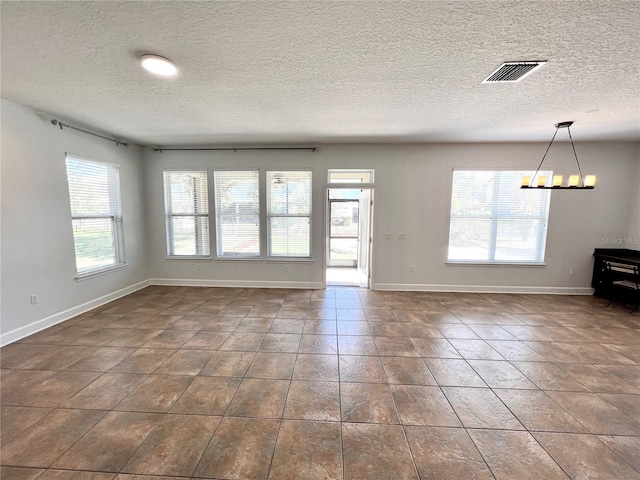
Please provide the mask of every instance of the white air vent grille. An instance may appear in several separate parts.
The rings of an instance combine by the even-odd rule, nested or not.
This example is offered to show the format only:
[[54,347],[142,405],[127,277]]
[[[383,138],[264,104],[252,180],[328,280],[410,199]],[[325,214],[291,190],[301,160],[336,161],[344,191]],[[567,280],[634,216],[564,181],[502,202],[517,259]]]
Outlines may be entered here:
[[518,82],[526,76],[530,74],[535,70],[546,63],[546,61],[528,61],[524,62],[505,62],[481,83],[513,82]]

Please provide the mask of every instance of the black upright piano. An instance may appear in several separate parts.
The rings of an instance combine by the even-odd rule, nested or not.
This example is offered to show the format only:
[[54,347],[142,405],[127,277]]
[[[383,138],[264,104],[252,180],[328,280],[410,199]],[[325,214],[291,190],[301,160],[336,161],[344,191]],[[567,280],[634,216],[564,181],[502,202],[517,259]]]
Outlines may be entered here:
[[594,294],[613,302],[618,302],[633,307],[632,313],[640,303],[640,251],[625,249],[595,249],[594,255],[595,259],[592,281],[592,286],[595,290]]

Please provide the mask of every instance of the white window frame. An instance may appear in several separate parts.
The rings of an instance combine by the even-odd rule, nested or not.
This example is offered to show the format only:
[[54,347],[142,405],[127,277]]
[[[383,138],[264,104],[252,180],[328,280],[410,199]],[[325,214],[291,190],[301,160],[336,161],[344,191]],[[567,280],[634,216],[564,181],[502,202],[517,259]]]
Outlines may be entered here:
[[[301,169],[270,169],[266,171],[266,212],[267,222],[267,260],[284,261],[296,260],[307,261],[312,260],[313,230],[312,232],[313,190],[313,174],[312,169],[299,168]],[[270,211],[271,201],[271,189],[269,183],[270,174],[276,173],[282,173],[283,175],[295,173],[308,173],[310,186],[309,195],[309,208],[308,213],[301,214],[273,213]],[[274,255],[272,251],[272,234],[271,229],[272,219],[276,218],[307,218],[309,225],[309,236],[308,255]]]
[[[333,185],[355,184],[370,185],[374,184],[375,169],[328,169],[327,179],[327,183]],[[369,181],[364,181],[368,175],[369,177]]]
[[[167,257],[170,259],[207,259],[211,258],[210,252],[211,248],[209,194],[209,177],[207,169],[182,169],[178,170],[167,170],[163,171],[163,183],[165,206],[165,216],[167,251]],[[208,207],[206,213],[196,212],[187,214],[177,213],[173,213],[173,208],[170,189],[167,188],[169,184],[167,177],[173,174],[204,174],[206,177],[204,193],[207,196],[205,204]],[[173,228],[173,219],[182,217],[205,218],[209,237],[206,243],[200,242],[195,238],[196,253],[188,255],[175,254],[175,240]],[[202,245],[206,245],[209,251],[197,252]],[[198,233],[198,222],[196,222],[196,236]]]
[[[119,166],[111,163],[93,160],[75,154],[65,153],[65,163],[67,174],[73,236],[74,240],[74,253],[76,261],[76,279],[81,280],[122,268],[126,266],[124,248],[124,233],[119,170]],[[81,214],[73,212],[74,194],[71,178],[73,174],[69,167],[71,162],[107,168],[107,190],[109,198],[109,211],[102,214]],[[75,221],[90,220],[109,219],[111,224],[111,233],[113,248],[113,263],[94,268],[80,269],[78,253],[78,238],[74,227]]]
[[[518,170],[474,169],[453,169],[452,181],[450,217],[447,260],[447,264],[492,265],[512,265],[535,266],[544,266],[550,204],[550,190],[546,189],[534,190],[521,190],[523,195],[528,194],[540,194],[541,200],[541,215],[522,215],[508,216],[500,215],[494,197],[499,194],[498,183],[494,184],[492,208],[491,216],[471,215],[453,215],[453,200],[455,176],[456,172],[471,172],[494,173],[498,174],[505,173],[516,174],[519,188],[522,176],[527,175],[533,177],[535,172]],[[537,258],[530,260],[496,260],[496,249],[499,221],[505,219],[539,219],[542,223],[542,227],[538,230],[537,241]],[[452,224],[453,218],[461,218],[491,220],[490,233],[488,259],[461,259],[451,258]],[[553,176],[553,171],[539,171],[539,175],[546,175],[548,187]]]
[[[213,173],[213,182],[215,210],[214,208],[216,231],[216,260],[260,260],[262,252],[262,211],[261,186],[260,170],[256,168],[250,169],[235,169],[231,170],[223,169],[215,169]],[[217,175],[227,173],[255,173],[258,202],[257,201],[258,213],[257,217],[258,225],[258,254],[225,254],[221,252],[223,235],[221,218],[219,210],[220,204],[217,186]]]

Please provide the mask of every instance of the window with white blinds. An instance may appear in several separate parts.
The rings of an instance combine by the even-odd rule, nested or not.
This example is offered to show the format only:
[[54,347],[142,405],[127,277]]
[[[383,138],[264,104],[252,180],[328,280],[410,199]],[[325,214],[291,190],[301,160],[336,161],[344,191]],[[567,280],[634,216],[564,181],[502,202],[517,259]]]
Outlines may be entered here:
[[[523,175],[533,176],[534,172],[522,171],[484,171],[454,170],[452,191],[448,258],[449,262],[536,264],[544,261],[547,228],[550,198],[550,190],[520,189]],[[552,177],[552,171],[540,171],[539,175],[546,175],[549,181]]]
[[259,192],[259,174],[257,170],[251,171],[214,171],[214,179],[216,210],[215,209],[217,256],[221,258],[260,258],[260,215]]
[[119,174],[118,166],[81,159],[67,155],[66,164],[71,210],[77,273],[79,277],[86,276],[124,264],[123,229]]
[[311,171],[266,171],[267,196],[268,238],[268,257],[287,257],[310,258],[310,232],[312,176]]
[[208,191],[207,171],[164,171],[166,224],[168,252],[168,256],[210,256],[210,250]]

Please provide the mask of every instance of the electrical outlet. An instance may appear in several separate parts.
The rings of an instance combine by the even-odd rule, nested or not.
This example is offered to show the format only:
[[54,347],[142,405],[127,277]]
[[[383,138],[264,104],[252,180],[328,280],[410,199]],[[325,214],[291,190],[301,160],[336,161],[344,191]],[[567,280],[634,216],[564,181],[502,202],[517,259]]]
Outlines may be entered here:
[[387,239],[392,239],[394,238],[394,234],[391,232],[386,232],[385,237]]
[[573,275],[571,276],[575,275],[575,269],[573,268],[572,267],[569,271],[569,275]]
[[402,240],[406,240],[407,238],[407,234],[403,232],[402,233],[398,233],[397,235],[398,239]]
[[288,265],[285,264],[284,266],[284,270],[287,271],[288,271]]
[[199,264],[196,264],[196,269],[197,271],[201,271],[201,264],[197,263]]
[[413,272],[415,271],[415,265],[410,265],[410,271]]
[[36,294],[32,294],[30,297],[30,302],[33,306],[34,305],[38,303],[38,295]]

